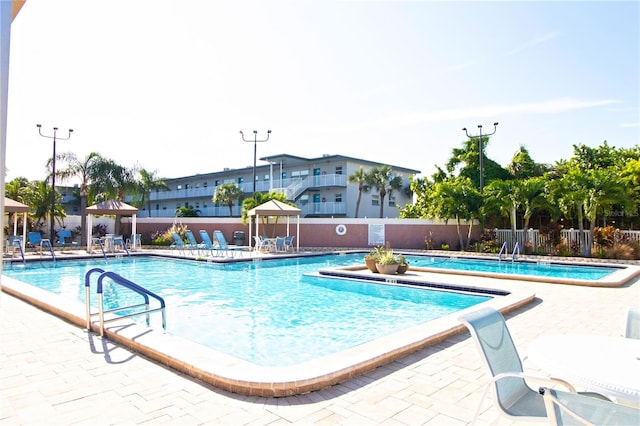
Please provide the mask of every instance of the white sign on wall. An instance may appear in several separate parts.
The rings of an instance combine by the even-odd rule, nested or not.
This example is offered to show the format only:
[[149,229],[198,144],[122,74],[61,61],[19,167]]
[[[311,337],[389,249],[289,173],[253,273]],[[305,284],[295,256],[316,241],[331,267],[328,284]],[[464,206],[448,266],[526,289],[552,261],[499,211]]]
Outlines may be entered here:
[[384,246],[385,242],[385,224],[368,224],[368,246]]

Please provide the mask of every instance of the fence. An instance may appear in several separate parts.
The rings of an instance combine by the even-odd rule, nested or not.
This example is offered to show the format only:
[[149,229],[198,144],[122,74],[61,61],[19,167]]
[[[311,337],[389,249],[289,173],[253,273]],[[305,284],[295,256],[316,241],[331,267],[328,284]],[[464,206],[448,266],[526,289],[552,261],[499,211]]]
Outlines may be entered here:
[[[521,229],[515,231],[508,229],[494,229],[499,247],[506,242],[510,252],[517,241],[520,247],[524,247],[525,243],[525,231]],[[587,244],[588,238],[589,230],[581,231],[577,229],[564,229],[560,231],[560,241],[570,248],[575,247],[579,248]],[[549,236],[540,234],[539,230],[535,229],[528,229],[528,240],[531,245],[533,251],[537,251],[546,249],[549,250],[553,249]],[[640,242],[640,231],[626,230],[619,230],[626,238],[635,241]]]

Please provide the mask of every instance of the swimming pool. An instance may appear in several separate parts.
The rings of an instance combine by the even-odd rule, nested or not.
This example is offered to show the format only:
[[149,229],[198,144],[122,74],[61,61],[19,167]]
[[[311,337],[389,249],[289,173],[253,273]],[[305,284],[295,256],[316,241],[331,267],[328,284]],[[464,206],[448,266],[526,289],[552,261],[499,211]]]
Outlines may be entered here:
[[465,271],[472,271],[480,273],[490,273],[512,275],[517,275],[564,279],[596,281],[622,269],[611,266],[585,265],[554,263],[547,261],[534,262],[517,260],[517,261],[506,260],[452,257],[432,256],[409,256],[411,266],[429,268],[453,270],[458,272]]
[[[102,268],[116,273],[163,297],[167,306],[167,332],[262,366],[287,366],[326,356],[489,300],[490,296],[412,288],[309,275],[324,267],[351,265],[361,261],[361,254],[326,256],[225,264],[218,264],[152,257],[140,257],[106,262]],[[95,261],[78,260],[60,262],[43,267],[9,268],[4,274],[48,291],[84,302],[84,277],[87,271],[96,265]],[[110,286],[105,289],[104,300],[106,309],[140,302],[136,294],[118,286]]]

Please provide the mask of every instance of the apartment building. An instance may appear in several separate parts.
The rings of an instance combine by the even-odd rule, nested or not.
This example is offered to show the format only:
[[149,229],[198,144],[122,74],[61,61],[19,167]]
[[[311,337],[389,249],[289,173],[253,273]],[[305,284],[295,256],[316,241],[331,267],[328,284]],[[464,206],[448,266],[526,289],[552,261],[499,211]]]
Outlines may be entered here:
[[[362,165],[365,171],[384,164],[365,160],[338,155],[324,155],[318,158],[306,158],[285,154],[259,158],[267,164],[256,165],[255,191],[260,192],[278,191],[285,194],[287,200],[292,201],[302,210],[302,217],[355,217],[355,210],[358,193],[358,185],[348,183],[348,177],[356,172]],[[138,217],[174,217],[177,207],[190,207],[198,211],[200,217],[229,217],[229,209],[227,205],[219,205],[213,202],[213,197],[217,187],[226,183],[233,183],[239,186],[247,197],[251,196],[254,190],[253,179],[253,167],[236,169],[224,169],[223,171],[164,180],[170,189],[152,192],[150,197],[151,203],[151,212],[147,211],[147,206],[140,207]],[[403,181],[403,189],[386,195],[383,217],[397,217],[399,212],[396,206],[412,202],[411,196],[407,195],[404,188],[409,186],[408,177],[421,171],[390,165],[395,175],[401,176]],[[380,205],[381,201],[377,190],[373,189],[362,194],[358,217],[379,217]],[[241,201],[234,201],[232,216],[236,217],[241,216]]]

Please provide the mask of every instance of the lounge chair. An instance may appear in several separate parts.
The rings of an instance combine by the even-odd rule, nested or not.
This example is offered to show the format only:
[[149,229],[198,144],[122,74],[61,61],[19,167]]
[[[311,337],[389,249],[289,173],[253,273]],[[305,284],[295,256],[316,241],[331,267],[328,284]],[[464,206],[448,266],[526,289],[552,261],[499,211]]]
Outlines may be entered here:
[[546,388],[541,388],[539,392],[543,395],[543,399],[545,403],[548,416],[548,420],[551,425],[564,425],[571,424],[600,426],[613,425],[636,425],[640,424],[640,409],[606,400],[559,390]]
[[[467,326],[480,352],[491,377],[490,381],[486,386],[474,417],[474,423],[477,419],[489,388],[493,388],[493,395],[494,403],[500,414],[513,421],[535,421],[548,422],[543,396],[537,391],[530,388],[525,379],[533,380],[542,384],[561,384],[572,392],[576,392],[574,388],[564,380],[543,376],[524,373],[522,363],[503,317],[501,313],[491,308],[486,307],[459,317],[460,321]],[[606,399],[606,397],[593,393],[584,394]]]
[[42,239],[40,232],[29,232],[27,236],[28,241],[27,243],[27,247],[34,248],[39,248],[41,243]]
[[191,230],[187,230],[185,231],[185,235],[187,238],[188,242],[187,247],[193,255],[194,253],[200,255],[202,251],[206,250],[206,246],[202,243],[198,243],[192,231]]
[[170,246],[170,250],[171,249],[179,250],[183,255],[185,253],[186,247],[185,243],[184,242],[178,233],[174,232],[171,233],[171,234],[174,241]]
[[59,247],[62,247],[63,249],[67,247],[77,247],[79,243],[71,241],[72,235],[71,231],[66,229],[60,229],[58,232],[58,242],[55,244]]
[[214,250],[218,250],[218,245],[214,243],[209,235],[206,230],[200,230],[199,233],[205,250],[209,250],[212,256],[214,256],[217,254],[214,254]]
[[628,309],[625,324],[624,337],[634,339],[640,339],[640,308],[635,308],[633,307]]
[[230,257],[234,257],[236,252],[242,252],[245,248],[238,246],[231,246],[228,244],[224,235],[220,230],[214,230],[213,233],[214,238],[219,248],[217,249],[223,251],[226,255]]

